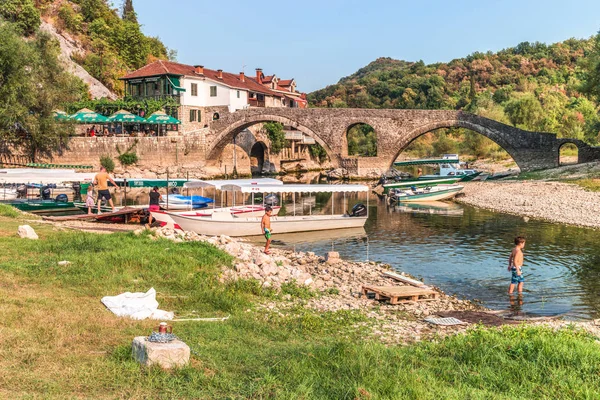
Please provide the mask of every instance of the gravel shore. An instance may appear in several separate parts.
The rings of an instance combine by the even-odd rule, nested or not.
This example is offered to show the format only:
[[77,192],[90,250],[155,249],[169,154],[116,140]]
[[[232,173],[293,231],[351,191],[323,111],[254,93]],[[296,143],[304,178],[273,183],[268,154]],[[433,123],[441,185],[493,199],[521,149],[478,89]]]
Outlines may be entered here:
[[456,199],[457,202],[495,211],[553,222],[592,228],[600,228],[600,192],[589,192],[578,186],[573,184],[554,182],[526,181],[514,181],[510,182],[465,182],[464,195]]

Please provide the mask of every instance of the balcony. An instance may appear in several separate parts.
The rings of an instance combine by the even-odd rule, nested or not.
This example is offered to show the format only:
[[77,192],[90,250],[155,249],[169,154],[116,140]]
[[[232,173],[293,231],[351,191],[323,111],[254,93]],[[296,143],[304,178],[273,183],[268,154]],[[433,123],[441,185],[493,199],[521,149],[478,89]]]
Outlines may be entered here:
[[181,96],[179,95],[165,94],[158,94],[154,95],[130,95],[126,96],[127,99],[140,100],[140,101],[147,100],[167,101],[174,100],[177,104],[181,104]]
[[263,101],[259,100],[251,98],[249,100],[250,107],[260,107],[265,108],[266,106],[264,99]]

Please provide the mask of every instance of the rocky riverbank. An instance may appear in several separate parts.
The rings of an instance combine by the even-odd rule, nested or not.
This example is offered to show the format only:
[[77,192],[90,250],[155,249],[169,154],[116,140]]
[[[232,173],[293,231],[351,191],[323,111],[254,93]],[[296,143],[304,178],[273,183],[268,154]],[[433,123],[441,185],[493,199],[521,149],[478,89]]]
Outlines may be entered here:
[[167,228],[161,228],[151,231],[139,229],[136,234],[150,234],[157,238],[162,237],[176,242],[191,241],[202,241],[210,243],[234,256],[236,260],[232,268],[223,268],[222,280],[254,279],[266,290],[280,291],[284,285],[296,287],[309,296],[277,296],[258,305],[267,314],[274,313],[285,315],[298,307],[311,309],[321,312],[357,312],[367,319],[362,322],[357,322],[357,328],[365,327],[366,333],[378,337],[384,342],[395,343],[407,343],[435,335],[444,335],[466,330],[467,325],[444,327],[429,324],[422,319],[446,311],[483,311],[483,307],[473,302],[459,299],[445,294],[441,290],[434,288],[439,294],[439,300],[433,301],[405,303],[392,305],[364,297],[361,293],[362,286],[366,284],[385,286],[400,286],[405,285],[382,274],[390,270],[390,266],[371,262],[351,262],[339,259],[334,252],[328,259],[310,252],[294,252],[282,249],[272,249],[272,255],[265,255],[260,248],[241,240],[228,237],[223,235],[219,237],[207,237],[191,232],[174,231]]
[[491,210],[531,218],[546,220],[552,222],[595,228],[600,228],[600,192],[589,192],[577,185],[557,182],[529,181],[511,181],[509,182],[469,182],[465,184],[464,195],[456,199],[457,202]]

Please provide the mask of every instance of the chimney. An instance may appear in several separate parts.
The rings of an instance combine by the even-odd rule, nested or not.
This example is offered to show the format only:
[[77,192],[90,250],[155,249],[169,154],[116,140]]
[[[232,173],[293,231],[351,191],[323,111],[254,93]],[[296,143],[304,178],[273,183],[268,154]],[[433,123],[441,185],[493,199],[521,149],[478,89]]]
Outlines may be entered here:
[[239,78],[241,82],[245,82],[245,76],[244,72],[240,72],[239,74]]
[[204,73],[204,66],[200,65],[195,65],[194,67],[196,75],[197,74],[203,75]]
[[223,79],[223,70],[221,69],[219,69],[217,70],[218,74],[218,79]]
[[256,68],[256,81],[260,84],[262,84],[262,69],[260,68]]

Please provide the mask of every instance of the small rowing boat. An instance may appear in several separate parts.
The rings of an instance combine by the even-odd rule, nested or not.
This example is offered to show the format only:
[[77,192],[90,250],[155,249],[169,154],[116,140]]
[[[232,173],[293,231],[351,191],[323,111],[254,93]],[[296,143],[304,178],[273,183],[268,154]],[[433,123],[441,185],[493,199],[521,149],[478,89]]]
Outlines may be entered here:
[[414,187],[410,189],[396,189],[390,192],[388,196],[390,202],[398,203],[409,202],[415,202],[438,201],[452,198],[464,188],[460,185],[440,185],[436,186],[422,188]]

